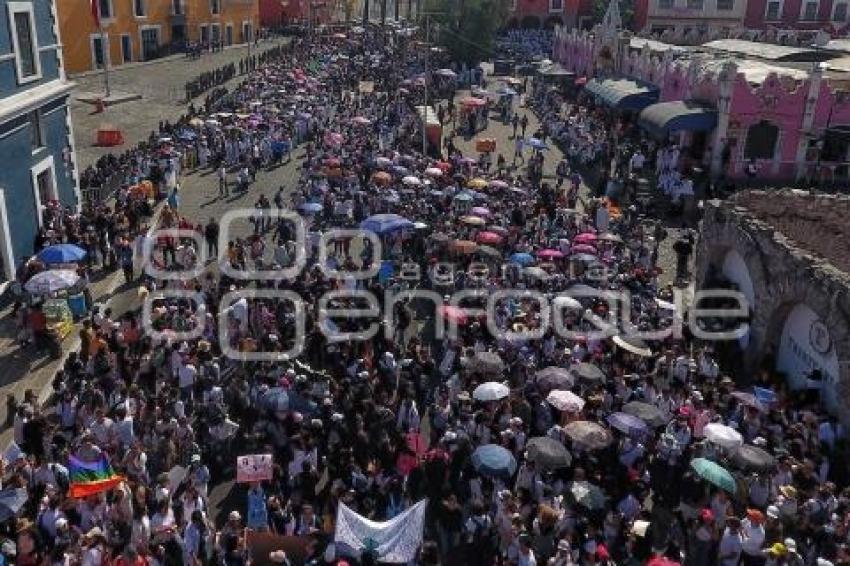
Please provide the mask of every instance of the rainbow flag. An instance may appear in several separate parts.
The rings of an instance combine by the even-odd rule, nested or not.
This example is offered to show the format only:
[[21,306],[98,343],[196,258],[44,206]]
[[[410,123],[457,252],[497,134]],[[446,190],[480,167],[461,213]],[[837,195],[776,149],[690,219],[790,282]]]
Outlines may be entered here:
[[82,498],[111,489],[125,479],[114,472],[105,455],[101,455],[100,460],[93,462],[85,462],[71,455],[69,461],[70,498]]

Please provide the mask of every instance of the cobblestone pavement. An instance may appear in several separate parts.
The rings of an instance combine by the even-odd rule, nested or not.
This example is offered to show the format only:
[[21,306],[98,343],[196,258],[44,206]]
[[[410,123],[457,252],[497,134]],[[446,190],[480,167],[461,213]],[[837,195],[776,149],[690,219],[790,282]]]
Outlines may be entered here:
[[[100,156],[113,152],[120,152],[147,138],[152,130],[156,130],[159,120],[174,121],[184,114],[188,106],[185,100],[185,84],[202,73],[213,70],[232,62],[237,66],[237,75],[223,86],[230,88],[244,78],[238,74],[238,61],[248,56],[249,47],[241,44],[215,53],[206,53],[199,59],[191,60],[179,55],[153,61],[116,67],[110,71],[110,85],[113,92],[140,94],[141,99],[107,107],[103,113],[95,114],[93,106],[76,99],[82,93],[103,93],[103,73],[91,73],[71,78],[76,85],[70,104],[74,126],[76,147],[79,167],[83,169],[94,163]],[[110,125],[123,131],[125,144],[112,148],[95,146],[96,131],[103,125]],[[272,38],[250,47],[251,54],[257,54],[289,40],[278,38]],[[203,102],[204,93],[196,101]]]

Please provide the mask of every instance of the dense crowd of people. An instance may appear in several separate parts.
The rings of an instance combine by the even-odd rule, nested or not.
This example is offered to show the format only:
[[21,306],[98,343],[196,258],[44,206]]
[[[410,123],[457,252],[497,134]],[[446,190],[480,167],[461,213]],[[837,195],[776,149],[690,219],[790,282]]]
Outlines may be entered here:
[[[378,32],[298,40],[261,62],[230,95],[153,140],[151,149],[104,165],[132,170],[113,210],[100,208],[95,217],[96,231],[125,236],[124,268],[151,309],[119,315],[100,308],[83,322],[80,351],[71,353],[55,380],[50,404],[27,398],[18,408],[13,423],[15,446],[4,455],[4,486],[24,489],[28,500],[7,522],[3,557],[19,564],[214,564],[285,563],[294,559],[279,549],[260,557],[251,555],[254,532],[300,537],[308,564],[373,564],[381,552],[369,539],[354,549],[334,543],[334,526],[340,504],[373,521],[387,521],[425,498],[429,504],[416,564],[514,565],[841,564],[848,562],[848,454],[843,428],[820,409],[817,396],[794,392],[767,369],[737,385],[718,363],[719,351],[737,347],[668,332],[676,322],[674,289],[658,284],[657,241],[647,225],[609,198],[575,208],[579,181],[568,172],[590,163],[580,151],[568,152],[556,186],[545,175],[546,146],[518,138],[516,167],[485,168],[478,156],[432,146],[423,154],[417,106],[425,99],[414,77],[422,71]],[[217,219],[187,218],[181,210],[178,182],[186,154],[194,166],[212,172],[208,195],[225,198],[233,188],[256,194],[251,230],[224,240]],[[552,129],[551,109],[534,104],[542,120],[539,142],[553,136],[603,163],[628,151],[608,143],[603,113],[574,100]],[[273,479],[233,488],[237,501],[211,501],[213,488],[234,479],[236,455],[272,454]],[[253,172],[291,158],[293,148],[303,149],[298,186],[265,191],[251,183]],[[124,480],[86,496],[70,498],[79,474],[104,462]],[[156,195],[166,196],[157,226],[197,231],[206,248],[171,233],[148,233],[145,223]],[[70,239],[75,221],[66,215],[54,237]],[[629,292],[628,300],[612,304],[602,292]],[[196,267],[208,268],[181,280],[169,275]],[[166,297],[162,291],[186,291],[195,298]],[[636,328],[622,328],[621,308]]]

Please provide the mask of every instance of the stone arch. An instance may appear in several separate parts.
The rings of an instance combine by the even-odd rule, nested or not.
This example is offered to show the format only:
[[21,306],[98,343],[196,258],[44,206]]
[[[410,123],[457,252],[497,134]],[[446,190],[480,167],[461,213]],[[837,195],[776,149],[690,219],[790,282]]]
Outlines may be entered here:
[[850,422],[850,366],[847,362],[850,358],[850,316],[840,305],[840,290],[813,284],[812,279],[799,271],[795,271],[780,276],[771,281],[766,293],[759,299],[753,325],[763,329],[753,340],[748,349],[752,352],[761,352],[763,362],[768,355],[778,361],[786,323],[790,317],[797,316],[794,311],[799,305],[803,305],[812,312],[828,331],[837,367],[832,368],[835,374],[830,377],[834,380],[833,386],[835,400],[830,409],[841,417],[846,425]]
[[552,29],[558,26],[563,26],[563,19],[559,16],[551,16],[546,19],[544,24],[544,28],[548,29]]
[[541,21],[539,17],[535,15],[528,15],[523,17],[521,23],[521,27],[524,29],[539,29],[541,26]]

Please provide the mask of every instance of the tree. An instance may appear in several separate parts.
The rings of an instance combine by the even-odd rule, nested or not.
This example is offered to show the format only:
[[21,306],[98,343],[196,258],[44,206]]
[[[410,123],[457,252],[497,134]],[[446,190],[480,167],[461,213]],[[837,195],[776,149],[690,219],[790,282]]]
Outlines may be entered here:
[[[622,23],[624,29],[633,29],[634,19],[634,6],[635,2],[632,0],[619,0],[619,6]],[[609,5],[609,0],[595,0],[594,5],[594,23],[598,23],[602,21]]]
[[475,65],[493,55],[493,36],[504,24],[508,15],[508,0],[429,0],[426,4],[425,11],[431,14],[431,25],[437,32],[438,43],[446,49],[455,60]]

